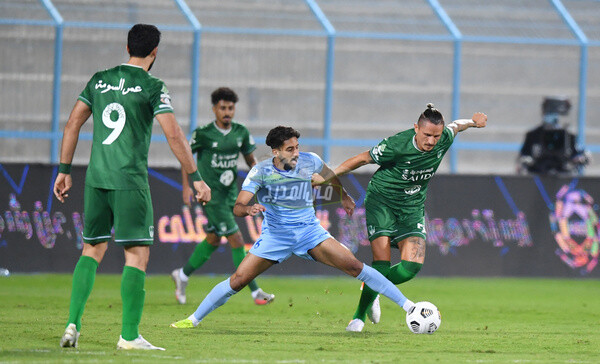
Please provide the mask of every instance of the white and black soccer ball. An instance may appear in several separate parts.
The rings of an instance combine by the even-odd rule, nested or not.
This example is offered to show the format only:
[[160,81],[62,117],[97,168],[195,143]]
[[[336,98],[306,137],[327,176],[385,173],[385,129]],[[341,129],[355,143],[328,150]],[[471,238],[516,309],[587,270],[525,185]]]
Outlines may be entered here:
[[441,315],[437,307],[433,304],[429,302],[424,301],[422,302],[417,302],[412,309],[407,312],[406,321],[408,327],[414,334],[432,334],[441,326]]

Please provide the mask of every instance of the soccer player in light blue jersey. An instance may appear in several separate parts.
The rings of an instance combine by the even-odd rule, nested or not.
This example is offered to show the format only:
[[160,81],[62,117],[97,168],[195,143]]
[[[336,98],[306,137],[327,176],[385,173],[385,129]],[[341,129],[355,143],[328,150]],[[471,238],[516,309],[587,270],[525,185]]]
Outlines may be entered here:
[[[391,299],[407,312],[415,305],[403,295],[397,287],[376,270],[361,262],[345,247],[330,235],[321,225],[315,214],[311,182],[314,174],[319,175],[315,179],[328,181],[341,187],[342,204],[347,214],[352,215],[355,205],[354,200],[348,195],[333,172],[316,154],[300,152],[298,139],[301,135],[291,127],[279,126],[269,131],[265,143],[272,148],[273,157],[254,166],[246,177],[236,201],[233,211],[237,217],[254,216],[260,212],[264,214],[261,234],[233,275],[215,286],[201,303],[196,311],[187,318],[170,325],[175,328],[194,328],[211,312],[225,303],[233,295],[241,290],[251,281],[274,264],[283,262],[293,254],[308,260],[314,260],[336,268],[364,282],[370,287]],[[258,203],[249,204],[256,194]]]

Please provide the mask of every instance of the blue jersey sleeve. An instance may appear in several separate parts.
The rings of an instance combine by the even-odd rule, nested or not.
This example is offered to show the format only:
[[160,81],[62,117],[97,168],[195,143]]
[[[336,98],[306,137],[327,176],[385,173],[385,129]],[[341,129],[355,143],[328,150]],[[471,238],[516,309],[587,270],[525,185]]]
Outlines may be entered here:
[[244,181],[241,188],[243,191],[247,191],[256,194],[259,189],[261,188],[262,184],[262,175],[256,165],[249,172]]
[[322,170],[324,165],[324,161],[316,154],[312,152],[309,152],[308,154],[311,158],[313,160],[314,166],[314,172],[312,173],[320,173]]

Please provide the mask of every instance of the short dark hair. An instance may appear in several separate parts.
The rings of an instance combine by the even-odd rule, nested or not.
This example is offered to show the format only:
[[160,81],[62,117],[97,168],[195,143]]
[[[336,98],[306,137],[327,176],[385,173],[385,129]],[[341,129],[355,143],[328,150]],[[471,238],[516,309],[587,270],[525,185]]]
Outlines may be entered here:
[[156,26],[148,24],[136,24],[129,30],[127,44],[129,49],[129,53],[131,57],[145,58],[157,47],[160,41],[161,33]]
[[428,103],[427,105],[427,109],[419,116],[418,123],[420,125],[426,120],[430,122],[435,125],[444,125],[444,120],[443,116],[439,110],[435,108],[433,103]]
[[277,149],[283,145],[285,141],[294,137],[299,138],[301,134],[296,130],[290,127],[278,126],[270,130],[266,138],[266,144],[273,149]]
[[236,93],[231,89],[227,87],[220,87],[212,92],[211,97],[211,101],[213,105],[217,105],[218,104],[220,100],[236,103],[238,102],[238,97]]

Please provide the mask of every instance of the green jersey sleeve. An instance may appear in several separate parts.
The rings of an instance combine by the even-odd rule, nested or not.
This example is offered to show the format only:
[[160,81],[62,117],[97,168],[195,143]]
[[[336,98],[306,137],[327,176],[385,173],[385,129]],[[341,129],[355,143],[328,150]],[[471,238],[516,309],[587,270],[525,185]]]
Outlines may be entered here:
[[448,148],[451,146],[454,140],[455,137],[454,130],[447,126],[444,129],[443,133],[445,136],[445,138],[443,138],[439,141],[441,142],[443,147]]
[[95,83],[96,75],[94,75],[88,82],[86,86],[83,90],[78,97],[78,100],[80,100],[90,107],[91,109],[92,105],[93,97],[93,93],[92,91]]
[[166,86],[160,79],[157,83],[157,87],[155,88],[150,96],[150,102],[153,109],[153,114],[155,115],[163,113],[173,113],[173,108],[171,104],[171,98],[168,90]]
[[202,140],[201,135],[200,128],[198,128],[193,131],[190,141],[190,146],[193,153],[198,153],[202,148]]
[[254,140],[252,136],[246,128],[244,128],[244,134],[241,147],[240,150],[243,155],[247,155],[251,153],[256,149],[256,145]]
[[386,138],[377,145],[370,149],[369,153],[373,161],[379,165],[384,165],[394,163],[396,158],[396,153],[394,149],[389,144],[388,138]]

